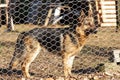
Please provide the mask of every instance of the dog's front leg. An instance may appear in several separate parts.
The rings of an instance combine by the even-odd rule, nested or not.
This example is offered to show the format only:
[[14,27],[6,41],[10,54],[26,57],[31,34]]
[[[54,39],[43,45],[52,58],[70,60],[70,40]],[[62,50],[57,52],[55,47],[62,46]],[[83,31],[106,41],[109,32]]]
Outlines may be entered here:
[[71,71],[73,63],[75,56],[70,56],[69,54],[65,54],[63,58],[64,68],[64,74],[66,79],[71,75]]
[[29,69],[30,63],[29,63],[25,61],[25,62],[22,63],[22,70],[24,78],[31,78],[30,74],[29,73]]

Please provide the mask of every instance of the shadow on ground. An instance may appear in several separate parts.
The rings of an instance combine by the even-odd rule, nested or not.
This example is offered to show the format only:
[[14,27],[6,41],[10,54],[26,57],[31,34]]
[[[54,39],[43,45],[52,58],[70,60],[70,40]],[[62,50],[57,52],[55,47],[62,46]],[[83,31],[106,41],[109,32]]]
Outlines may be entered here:
[[[3,68],[0,68],[0,75],[5,75],[9,76],[14,75],[19,75],[17,76],[22,75],[23,75],[21,70],[17,70],[15,69],[11,70],[6,68],[7,69]],[[32,73],[30,72],[31,75],[35,75],[35,73]]]
[[[72,70],[72,73],[77,74],[82,74],[80,75],[85,74],[89,74],[99,72],[104,71],[104,64],[100,63],[102,64],[98,64],[95,68],[90,67],[86,69]],[[0,68],[0,75],[10,76],[13,75],[22,76],[23,75],[21,70],[17,70],[15,69],[11,70],[6,68],[7,69],[3,68]],[[33,76],[37,76],[39,74],[36,74],[31,72],[29,73]],[[48,77],[52,77],[52,75],[45,75]],[[40,76],[41,75],[39,75],[39,76]],[[45,77],[45,76],[44,75],[44,77]]]
[[89,74],[99,72],[103,72],[105,69],[105,67],[103,63],[102,63],[100,64],[99,64],[95,67],[89,67],[85,69],[72,70],[72,73],[78,74],[82,74],[80,75],[85,74]]

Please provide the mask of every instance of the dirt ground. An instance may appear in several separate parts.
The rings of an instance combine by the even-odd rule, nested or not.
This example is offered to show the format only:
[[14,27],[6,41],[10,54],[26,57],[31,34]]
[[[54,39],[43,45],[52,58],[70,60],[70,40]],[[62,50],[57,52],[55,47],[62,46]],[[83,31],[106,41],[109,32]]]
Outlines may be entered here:
[[[72,72],[74,77],[71,77],[70,80],[120,80],[120,66],[115,64],[116,63],[112,63],[110,58],[113,50],[118,49],[120,49],[120,30],[119,32],[115,32],[115,27],[100,27],[97,34],[93,34],[89,36],[89,38],[81,52],[77,55],[74,61]],[[36,26],[24,24],[20,24],[22,25],[15,25],[15,31],[13,32],[5,32],[6,28],[7,27],[3,26],[0,29],[0,80],[21,80],[22,74],[21,69],[20,71],[20,66],[18,66],[17,70],[13,70],[13,71],[7,69],[9,63],[11,58],[14,51],[14,48],[17,37],[20,32],[32,29],[36,27],[40,27],[41,26]],[[62,79],[63,75],[63,70],[62,59],[61,57],[51,53],[45,52],[44,53],[40,53],[30,67],[30,72],[34,77],[35,78],[30,80],[52,80],[64,80]]]

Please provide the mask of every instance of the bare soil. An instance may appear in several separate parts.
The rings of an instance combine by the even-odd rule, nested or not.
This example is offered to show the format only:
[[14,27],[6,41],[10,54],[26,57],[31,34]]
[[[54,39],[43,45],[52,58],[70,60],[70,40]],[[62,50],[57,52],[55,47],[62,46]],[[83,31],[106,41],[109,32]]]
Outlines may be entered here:
[[[115,63],[110,62],[110,58],[113,50],[118,49],[120,49],[120,31],[116,33],[115,31],[115,27],[100,27],[97,34],[93,34],[89,36],[89,38],[81,52],[77,55],[74,61],[73,67],[72,71],[73,75],[70,79],[71,80],[120,80],[120,66],[115,64]],[[8,70],[7,68],[13,53],[16,40],[20,32],[25,31],[32,29],[36,27],[42,27],[40,26],[31,25],[26,24],[22,24],[20,25],[15,25],[15,31],[11,32],[5,32],[6,28],[7,27],[3,26],[0,29],[0,80],[21,80],[22,74],[21,69],[20,71],[20,66],[18,66],[17,70]],[[62,58],[61,57],[51,53],[49,53],[46,51],[47,52],[40,53],[31,65],[30,68],[30,72],[34,77],[34,79],[29,79],[32,80],[53,80],[62,80],[62,77],[64,77],[63,72]]]

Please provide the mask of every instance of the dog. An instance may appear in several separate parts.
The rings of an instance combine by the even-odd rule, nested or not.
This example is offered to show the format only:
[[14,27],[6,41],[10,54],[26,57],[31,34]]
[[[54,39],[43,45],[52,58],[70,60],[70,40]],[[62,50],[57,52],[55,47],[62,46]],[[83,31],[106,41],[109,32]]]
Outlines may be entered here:
[[78,20],[79,22],[79,24],[70,26],[71,27],[63,28],[36,28],[29,31],[27,31],[20,33],[17,39],[16,45],[15,46],[15,50],[13,56],[9,65],[9,69],[13,69],[17,67],[18,64],[21,64],[21,69],[25,78],[31,78],[30,74],[29,73],[29,67],[30,65],[36,57],[40,52],[43,49],[45,49],[50,52],[56,53],[60,53],[63,59],[64,69],[64,71],[65,79],[69,77],[71,75],[71,71],[73,63],[73,61],[75,57],[81,50],[85,44],[86,40],[87,40],[90,33],[94,33],[96,30],[96,28],[92,25],[90,24],[87,26],[84,25],[84,21],[85,15],[81,15]]

